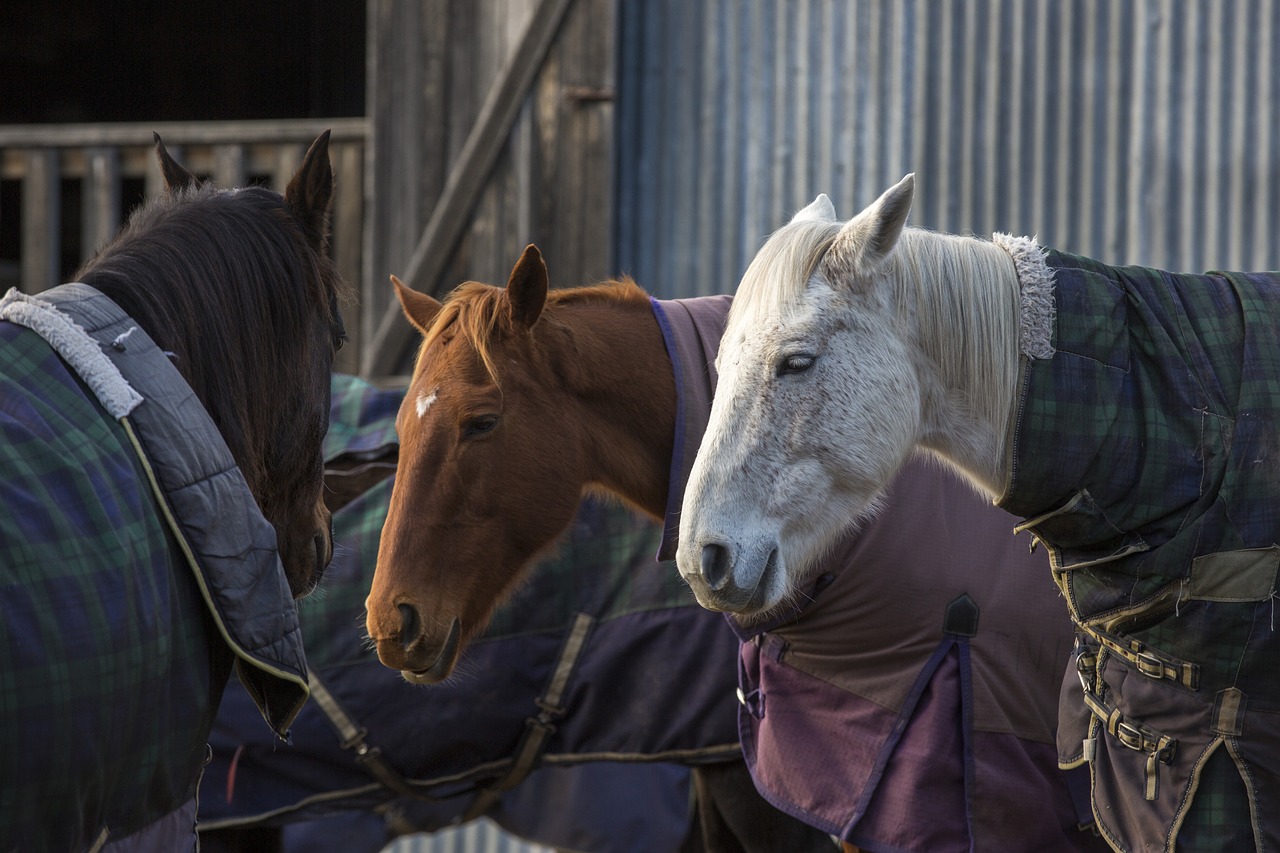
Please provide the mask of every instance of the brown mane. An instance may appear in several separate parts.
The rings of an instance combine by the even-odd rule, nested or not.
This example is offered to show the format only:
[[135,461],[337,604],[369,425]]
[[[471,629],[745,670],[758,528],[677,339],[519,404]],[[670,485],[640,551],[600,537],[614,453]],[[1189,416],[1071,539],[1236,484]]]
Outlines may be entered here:
[[[498,379],[490,343],[513,330],[505,289],[469,280],[458,286],[445,299],[441,309],[424,337],[420,352],[425,352],[439,340],[450,334],[461,335],[482,361],[491,379],[496,383]],[[595,304],[604,302],[643,305],[647,310],[650,296],[630,276],[590,285],[549,291],[540,323],[559,326],[556,309],[562,306]]]

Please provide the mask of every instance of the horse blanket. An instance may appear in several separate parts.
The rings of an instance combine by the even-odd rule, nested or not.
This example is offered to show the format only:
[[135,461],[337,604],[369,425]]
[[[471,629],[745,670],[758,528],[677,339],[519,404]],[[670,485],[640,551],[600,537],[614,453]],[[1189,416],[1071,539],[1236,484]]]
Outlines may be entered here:
[[[652,562],[659,537],[657,525],[612,502],[586,500],[557,550],[543,561],[466,652],[455,677],[437,686],[412,685],[381,664],[363,636],[363,613],[394,477],[387,477],[334,512],[335,556],[321,592],[302,601],[299,610],[317,698],[298,716],[289,747],[274,744],[250,724],[251,708],[242,690],[228,690],[211,737],[213,757],[200,792],[202,830],[264,823],[286,825],[286,837],[306,838],[306,823],[339,811],[381,813],[385,831],[373,840],[377,851],[396,833],[434,830],[482,812],[519,835],[554,846],[582,850],[676,850],[690,828],[688,771],[681,765],[741,760],[735,721],[735,636],[722,619],[699,608],[673,565]],[[381,390],[353,377],[335,375],[326,452],[330,469],[395,459],[398,446],[394,423],[404,390]],[[548,702],[547,691],[559,672],[564,685],[558,699]],[[553,799],[571,790],[572,800]]]
[[[758,788],[772,803],[802,820],[869,851],[1070,850],[1102,849],[1088,824],[1087,780],[1080,771],[1059,771],[1053,746],[1059,679],[1071,651],[1071,627],[1044,574],[1044,560],[1011,534],[1016,519],[982,501],[972,489],[938,467],[913,461],[890,487],[881,512],[842,540],[818,571],[805,603],[771,624],[743,626],[731,620],[741,640],[739,726],[744,752]],[[713,362],[729,306],[729,297],[654,302],[675,369],[681,402],[680,427],[661,556],[674,556],[684,486],[708,419],[715,378]]]
[[1024,303],[1054,320],[1036,339],[1025,342],[1021,384],[1010,440],[1010,481],[1000,503],[1048,546],[1054,575],[1079,630],[1078,684],[1064,697],[1062,759],[1090,766],[1098,825],[1118,850],[1280,849],[1280,642],[1274,612],[1280,541],[1280,281],[1275,274],[1217,273],[1195,276],[1134,267],[1115,267],[1040,247],[1028,239],[999,237],[1019,271]]
[[233,660],[254,689],[259,711],[281,737],[306,696],[305,667],[292,600],[276,555],[274,530],[261,514],[212,421],[164,354],[113,302],[89,287],[74,283],[32,298],[10,290],[0,305],[0,630],[0,851],[71,851],[135,840],[139,848],[177,850],[194,844],[194,795],[207,754],[207,735]]

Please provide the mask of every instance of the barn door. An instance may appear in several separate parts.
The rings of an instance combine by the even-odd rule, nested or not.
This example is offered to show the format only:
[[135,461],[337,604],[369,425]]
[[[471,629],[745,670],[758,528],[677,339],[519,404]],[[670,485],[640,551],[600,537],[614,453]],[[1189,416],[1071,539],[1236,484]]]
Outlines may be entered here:
[[361,374],[379,379],[406,372],[417,336],[401,315],[387,277],[394,273],[419,290],[439,297],[468,278],[501,285],[526,243],[537,242],[547,261],[553,285],[585,284],[608,276],[611,271],[612,184],[615,0],[369,0],[367,111],[371,150],[365,266],[361,298]]

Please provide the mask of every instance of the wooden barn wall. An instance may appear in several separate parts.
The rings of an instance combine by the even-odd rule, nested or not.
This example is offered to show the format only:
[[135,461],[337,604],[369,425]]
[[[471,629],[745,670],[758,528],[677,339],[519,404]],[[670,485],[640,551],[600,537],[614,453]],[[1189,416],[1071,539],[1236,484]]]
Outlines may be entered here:
[[917,195],[910,222],[935,229],[984,235],[996,230],[1037,235],[1049,245],[1116,263],[1137,263],[1189,271],[1213,268],[1280,269],[1280,114],[1280,10],[1274,0],[1053,0],[699,0],[619,0],[616,253],[618,267],[664,296],[731,291],[763,238],[819,192],[829,193],[841,217],[850,217],[908,171],[917,173]]
[[[612,195],[611,154],[614,130],[615,0],[369,0],[367,106],[373,156],[369,160],[365,268],[361,315],[364,373],[375,377],[407,373],[418,338],[399,314],[388,275],[396,274],[418,290],[441,296],[466,279],[502,285],[527,242],[537,244],[545,256],[553,286],[597,281],[611,273]],[[500,118],[505,100],[512,103],[509,132]],[[520,66],[533,68],[527,88],[519,86]],[[544,52],[530,46],[539,36],[547,43]],[[497,131],[477,134],[477,122]]]

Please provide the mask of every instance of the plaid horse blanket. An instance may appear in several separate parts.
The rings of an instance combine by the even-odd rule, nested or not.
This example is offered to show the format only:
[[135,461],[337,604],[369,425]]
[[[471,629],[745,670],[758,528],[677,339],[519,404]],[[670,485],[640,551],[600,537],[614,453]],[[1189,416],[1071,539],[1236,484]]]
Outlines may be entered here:
[[[586,500],[556,550],[542,561],[466,652],[457,675],[441,685],[415,686],[381,664],[363,636],[364,610],[394,477],[388,476],[334,511],[335,555],[321,591],[298,604],[315,696],[294,722],[291,745],[281,747],[259,731],[247,693],[228,689],[211,737],[213,757],[200,792],[201,828],[207,830],[259,824],[285,825],[286,837],[310,838],[306,824],[336,813],[375,815],[372,846],[344,846],[344,850],[380,850],[389,836],[411,831],[431,831],[484,813],[520,836],[569,850],[674,850],[689,830],[688,771],[679,766],[741,759],[735,723],[734,666],[738,641],[722,619],[699,608],[672,564],[653,561],[660,534],[656,524],[613,502]],[[399,444],[394,425],[404,390],[383,390],[351,376],[333,375],[326,480],[359,475],[362,465],[394,465]],[[555,792],[574,791],[568,800],[556,801]]]
[[132,838],[141,848],[182,850],[194,844],[194,799],[219,698],[234,661],[256,689],[262,714],[282,736],[305,697],[305,671],[293,604],[274,550],[274,531],[259,512],[213,423],[163,353],[114,303],[85,285],[65,285],[35,299],[12,291],[0,301],[0,678],[0,851],[69,851]]
[[[770,624],[732,625],[739,638],[739,728],[745,756],[757,787],[777,808],[863,849],[879,851],[1081,851],[1102,848],[1090,829],[1084,772],[1059,770],[1054,745],[1059,679],[1071,649],[1071,628],[1044,573],[1045,561],[1009,533],[1017,520],[984,502],[969,487],[935,465],[913,463],[890,485],[882,511],[837,543],[796,607]],[[662,555],[675,554],[683,491],[707,422],[716,378],[714,360],[730,303],[729,296],[653,302],[676,370],[681,409]]]
[[1280,547],[1280,280],[1276,274],[1226,273],[1187,275],[1136,267],[1113,267],[1002,235],[996,239],[1015,259],[1026,304],[1052,299],[1039,313],[1055,319],[1038,340],[1025,340],[1019,404],[1010,434],[1012,476],[1000,503],[1048,546],[1054,575],[1080,633],[1072,688],[1064,693],[1060,747],[1065,764],[1088,764],[1092,775],[1094,811],[1103,832],[1117,850],[1280,849],[1280,646],[1274,614]]

